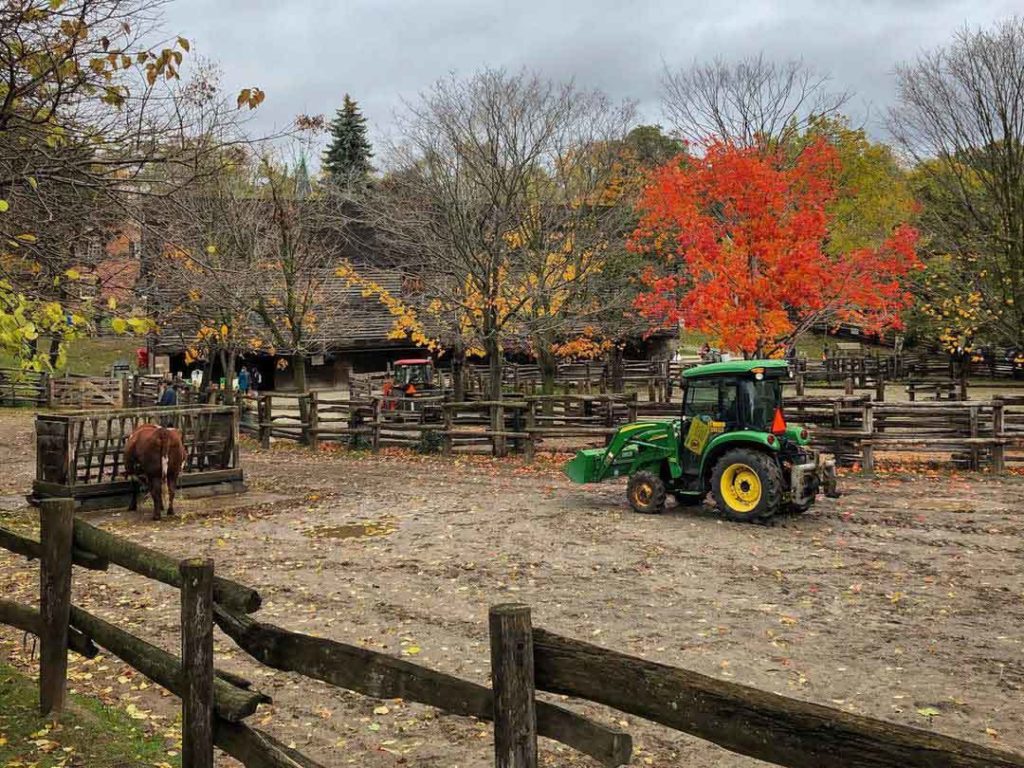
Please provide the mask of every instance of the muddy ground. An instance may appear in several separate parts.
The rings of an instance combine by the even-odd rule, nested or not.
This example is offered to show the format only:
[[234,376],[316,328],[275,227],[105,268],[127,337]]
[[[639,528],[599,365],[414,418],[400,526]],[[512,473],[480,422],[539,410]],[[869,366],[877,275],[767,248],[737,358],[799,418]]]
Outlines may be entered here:
[[[488,675],[487,606],[511,600],[529,603],[536,625],[629,653],[778,693],[986,743],[1024,751],[1024,478],[930,472],[868,479],[844,477],[845,497],[821,502],[810,512],[766,527],[725,523],[712,510],[670,509],[663,516],[638,516],[625,509],[620,485],[571,486],[550,461],[529,468],[510,460],[350,456],[282,446],[263,452],[248,443],[242,457],[251,491],[240,497],[184,501],[179,518],[158,522],[119,510],[86,514],[96,524],[176,556],[210,555],[219,572],[257,588],[265,599],[258,618],[299,631],[355,643],[486,684]],[[255,665],[217,630],[218,665],[246,676],[275,700],[251,720],[326,765],[490,767],[492,742],[489,726],[411,703],[378,701]],[[177,653],[178,593],[113,567],[107,575],[75,570],[75,601]],[[602,722],[630,731],[636,742],[634,765],[709,767],[759,765],[702,741],[594,705],[566,703]],[[166,736],[174,753],[176,703],[109,656],[91,664],[72,663],[72,684],[137,713],[140,721]],[[21,502],[35,470],[30,416],[0,412],[0,525],[30,526],[33,515]],[[34,565],[0,553],[0,593],[34,603],[38,576]],[[544,765],[593,766],[595,762],[542,739]],[[20,634],[0,629],[0,655],[31,668]]]

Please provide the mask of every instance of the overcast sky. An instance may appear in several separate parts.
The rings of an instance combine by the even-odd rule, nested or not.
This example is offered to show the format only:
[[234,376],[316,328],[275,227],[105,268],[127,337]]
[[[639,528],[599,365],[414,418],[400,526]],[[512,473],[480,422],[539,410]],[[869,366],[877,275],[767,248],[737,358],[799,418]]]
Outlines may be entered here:
[[193,43],[193,52],[220,62],[229,91],[256,84],[268,93],[254,125],[261,132],[286,125],[299,113],[332,115],[347,91],[359,102],[377,140],[389,130],[403,97],[408,100],[451,71],[466,75],[485,65],[516,69],[526,66],[554,79],[574,79],[581,85],[601,88],[613,97],[636,99],[644,122],[661,122],[658,79],[664,63],[677,67],[716,56],[737,57],[762,51],[778,59],[799,58],[832,75],[836,86],[857,92],[847,111],[881,137],[880,116],[893,97],[893,68],[922,50],[944,44],[962,24],[987,26],[1021,9],[1020,0],[796,0],[775,2],[658,0],[336,0],[173,0],[167,11],[167,31],[186,35]]

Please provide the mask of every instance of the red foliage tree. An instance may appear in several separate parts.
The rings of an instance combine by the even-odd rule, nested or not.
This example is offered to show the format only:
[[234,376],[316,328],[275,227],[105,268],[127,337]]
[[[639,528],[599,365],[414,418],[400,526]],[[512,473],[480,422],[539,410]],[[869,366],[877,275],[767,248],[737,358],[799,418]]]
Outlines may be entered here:
[[776,354],[818,322],[853,321],[870,332],[900,326],[900,315],[912,299],[901,284],[908,272],[920,266],[916,254],[917,231],[900,224],[877,248],[864,248],[834,256],[825,251],[830,225],[828,206],[834,198],[839,165],[835,150],[823,140],[806,146],[796,159],[713,141],[702,156],[674,160],[656,170],[640,202],[641,221],[632,238],[630,247],[656,256],[662,268],[650,267],[644,275],[645,288],[637,298],[637,309],[654,324],[684,322],[686,326],[710,334],[717,346],[755,356]]

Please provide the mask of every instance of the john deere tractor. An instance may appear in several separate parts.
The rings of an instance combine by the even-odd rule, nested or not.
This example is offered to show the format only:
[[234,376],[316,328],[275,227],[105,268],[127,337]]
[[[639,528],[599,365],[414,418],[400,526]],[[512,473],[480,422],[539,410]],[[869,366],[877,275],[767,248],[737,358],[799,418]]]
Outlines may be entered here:
[[612,438],[607,448],[582,450],[563,469],[574,482],[587,483],[628,475],[627,499],[636,512],[655,513],[663,512],[667,494],[672,494],[680,505],[700,504],[710,491],[721,513],[736,521],[753,521],[766,519],[784,509],[807,510],[821,490],[828,496],[838,496],[834,461],[809,448],[809,433],[804,427],[787,424],[783,412],[782,381],[790,375],[787,362],[780,360],[751,360],[712,363],[695,367],[683,373],[684,394],[681,418],[635,422],[622,427]]

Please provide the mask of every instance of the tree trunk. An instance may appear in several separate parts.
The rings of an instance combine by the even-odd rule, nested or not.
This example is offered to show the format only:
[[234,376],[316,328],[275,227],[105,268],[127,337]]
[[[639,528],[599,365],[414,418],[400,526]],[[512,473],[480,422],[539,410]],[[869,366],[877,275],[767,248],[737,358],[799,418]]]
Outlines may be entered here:
[[555,356],[549,338],[539,337],[534,340],[535,353],[541,376],[541,395],[553,395],[555,391],[555,382],[557,371],[557,360]]
[[500,344],[496,334],[490,334],[485,339],[485,348],[488,358],[488,364],[489,378],[487,399],[497,401],[502,399],[502,384],[503,362]]
[[203,366],[203,375],[200,388],[200,392],[207,393],[210,391],[212,383],[212,378],[214,363],[214,359],[212,354],[208,354]]
[[[541,378],[541,394],[547,396],[555,395],[555,382],[557,371],[557,360],[552,349],[553,343],[549,337],[539,336],[534,339],[534,348]],[[553,403],[549,400],[545,400],[542,407],[544,415],[549,416],[553,414]]]
[[291,364],[293,367],[293,374],[294,384],[297,392],[304,393],[307,391],[306,368],[305,356],[297,353],[291,356]]
[[229,405],[233,405],[235,401],[235,394],[233,386],[233,382],[235,377],[235,369],[236,355],[234,351],[230,351],[220,350],[221,361],[225,376],[224,404]]
[[[298,353],[294,353],[291,358],[291,363],[293,367],[293,377],[296,390],[301,394],[307,393],[306,368],[305,355]],[[299,398],[298,403],[300,415],[300,421],[302,425],[308,425],[310,416],[308,401],[306,398]],[[307,439],[302,439],[303,444],[309,443]],[[308,434],[308,432],[304,427],[303,434]]]
[[465,399],[465,371],[466,353],[465,348],[460,339],[456,342],[452,351],[451,363],[452,377],[453,397],[455,402],[463,402]]
[[[485,347],[488,357],[489,376],[488,385],[488,400],[497,401],[502,400],[502,380],[503,362],[499,340],[496,333],[492,332],[485,337]],[[491,429],[495,434],[492,442],[494,456],[501,457],[505,455],[505,436],[499,433],[504,432],[504,420],[503,409],[495,406],[491,411]]]
[[623,393],[625,388],[624,375],[624,350],[621,344],[616,343],[611,349],[610,358],[611,391],[617,395]]
[[59,355],[61,342],[59,336],[52,336],[50,339],[49,356],[50,367],[55,369]]

